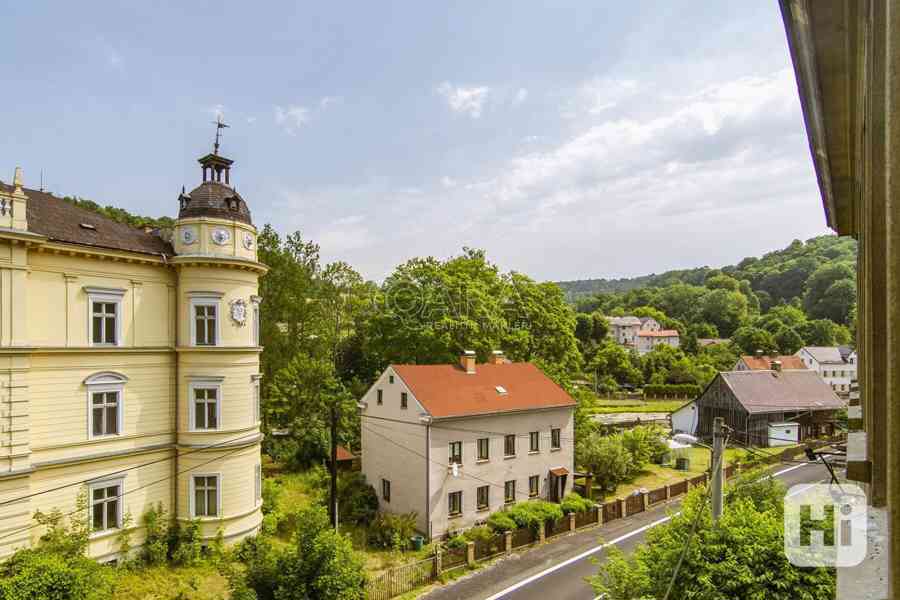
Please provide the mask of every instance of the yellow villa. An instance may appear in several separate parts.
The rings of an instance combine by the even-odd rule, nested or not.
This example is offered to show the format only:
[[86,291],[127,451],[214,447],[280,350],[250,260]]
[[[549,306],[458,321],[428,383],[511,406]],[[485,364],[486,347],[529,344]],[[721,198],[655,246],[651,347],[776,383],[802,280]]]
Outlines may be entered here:
[[19,168],[11,185],[0,183],[0,558],[34,542],[41,532],[31,519],[36,510],[74,513],[79,497],[86,500],[91,529],[90,555],[102,561],[118,558],[119,532],[132,516],[132,545],[142,542],[140,516],[159,502],[180,520],[199,518],[203,538],[212,539],[221,527],[227,542],[255,533],[261,522],[261,494],[259,380],[259,311],[258,280],[267,270],[257,259],[256,234],[248,207],[229,182],[232,161],[219,155],[217,150],[199,159],[203,182],[191,192],[179,195],[179,215],[173,232],[141,230],[111,220],[52,195],[24,187]]

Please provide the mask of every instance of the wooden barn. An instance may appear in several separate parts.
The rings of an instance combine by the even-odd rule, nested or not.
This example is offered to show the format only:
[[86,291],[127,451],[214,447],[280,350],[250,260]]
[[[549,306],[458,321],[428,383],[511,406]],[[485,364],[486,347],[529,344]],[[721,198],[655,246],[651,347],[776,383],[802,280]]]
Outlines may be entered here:
[[782,371],[778,370],[726,371],[719,373],[696,401],[699,418],[696,436],[703,438],[711,437],[714,418],[721,416],[732,430],[731,437],[741,443],[762,447],[778,444],[771,440],[770,427],[783,428],[786,423],[795,423],[799,426],[794,434],[798,441],[834,433],[836,412],[846,404],[815,371],[807,370]]

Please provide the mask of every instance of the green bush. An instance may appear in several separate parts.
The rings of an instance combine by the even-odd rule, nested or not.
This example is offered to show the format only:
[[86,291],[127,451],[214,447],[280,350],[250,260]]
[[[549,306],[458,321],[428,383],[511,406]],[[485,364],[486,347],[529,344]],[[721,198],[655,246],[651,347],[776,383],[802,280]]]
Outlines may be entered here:
[[489,526],[476,526],[466,531],[463,535],[466,541],[475,542],[487,542],[494,538],[495,533]]
[[173,563],[182,566],[191,566],[196,564],[200,561],[202,552],[202,546],[200,538],[200,525],[199,520],[194,519],[181,523],[176,521],[170,529],[170,541],[171,559]]
[[449,549],[458,549],[465,548],[469,540],[462,534],[458,534],[451,537],[446,541],[444,545]]
[[142,557],[145,562],[150,565],[160,565],[165,564],[169,557],[169,522],[166,518],[162,502],[155,507],[151,506],[142,516],[142,520],[145,530],[145,541],[143,546]]
[[487,520],[487,524],[493,531],[498,532],[512,531],[519,527],[508,511],[499,511],[490,515]]
[[360,525],[368,525],[374,519],[379,507],[378,499],[374,488],[368,484],[364,475],[358,472],[347,472],[340,475],[338,483],[338,496],[339,508],[342,522],[350,522]]
[[35,549],[21,550],[16,553],[0,566],[0,600],[28,600],[37,599],[60,600],[97,600],[108,598],[112,592],[112,573],[109,569],[82,555],[66,555],[40,548]]
[[643,393],[645,398],[693,398],[698,396],[702,391],[701,386],[694,384],[648,384],[643,387]]
[[402,514],[379,512],[375,516],[367,531],[367,541],[369,545],[379,548],[395,548],[398,538],[404,546],[410,538],[416,534],[416,524],[417,514],[413,512]]
[[586,512],[590,511],[595,506],[593,502],[580,496],[578,493],[573,491],[567,494],[563,499],[560,505],[563,514]]
[[283,485],[277,480],[270,478],[263,479],[262,494],[262,504],[261,509],[264,515],[271,514],[277,511],[278,507],[278,502],[284,491]]
[[506,511],[516,524],[518,528],[527,528],[537,531],[543,524],[560,519],[563,515],[562,510],[558,504],[540,500],[534,500],[526,502],[518,503]]

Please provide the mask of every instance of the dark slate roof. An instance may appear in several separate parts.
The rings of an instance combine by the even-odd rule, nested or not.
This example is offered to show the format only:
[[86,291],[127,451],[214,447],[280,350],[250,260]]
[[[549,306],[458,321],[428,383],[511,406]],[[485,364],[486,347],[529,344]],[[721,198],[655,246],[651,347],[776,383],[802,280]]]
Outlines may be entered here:
[[845,406],[845,402],[838,397],[830,386],[815,371],[807,370],[775,371],[756,370],[723,372],[719,374],[734,394],[737,401],[751,414],[803,410],[835,410]]
[[[171,245],[156,234],[115,221],[90,210],[79,207],[63,199],[41,191],[23,188],[27,198],[26,216],[28,223],[28,231],[45,236],[51,240],[94,247],[158,255],[174,255]],[[0,188],[5,192],[11,192],[13,187],[0,182]],[[82,224],[93,227],[83,227]]]
[[236,190],[223,183],[214,181],[206,181],[189,193],[180,195],[180,207],[179,218],[200,217],[209,217],[233,220],[251,224],[251,216],[248,206]]

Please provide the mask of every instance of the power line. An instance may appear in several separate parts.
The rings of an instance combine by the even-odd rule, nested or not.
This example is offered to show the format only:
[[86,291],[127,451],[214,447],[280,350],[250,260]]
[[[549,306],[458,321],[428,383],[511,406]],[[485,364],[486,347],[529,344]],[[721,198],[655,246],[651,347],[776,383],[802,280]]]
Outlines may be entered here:
[[[450,427],[440,425],[432,424],[432,428],[448,431],[452,431],[491,435],[501,436],[514,435],[518,437],[526,438],[530,436],[530,433],[514,434],[506,432]],[[421,423],[407,421],[385,417],[370,415],[364,415],[360,414],[361,418],[373,419],[418,427],[424,427],[425,425]],[[564,436],[560,435],[560,440],[575,441],[573,437]]]
[[[168,456],[163,458],[157,459],[104,474],[95,476],[79,481],[73,482],[37,492],[32,493],[16,498],[0,502],[0,507],[29,499],[41,495],[61,490],[69,487],[87,484],[93,481],[107,478],[136,469],[171,460],[175,457],[173,456]],[[257,436],[258,432],[251,433],[205,446],[196,448],[190,451],[178,455],[179,458],[219,446],[236,442],[245,438]]]
[[[130,493],[138,491],[179,476],[183,474],[207,465],[213,462],[221,460],[246,448],[241,447],[232,450],[226,453],[194,466],[154,481],[123,492],[116,497],[117,500]],[[0,536],[0,541],[19,533],[24,533],[39,526],[39,523],[34,523],[18,530],[17,529]],[[63,515],[63,517],[70,517],[82,511],[84,509],[76,509]],[[94,478],[88,481],[92,481],[98,478]]]

